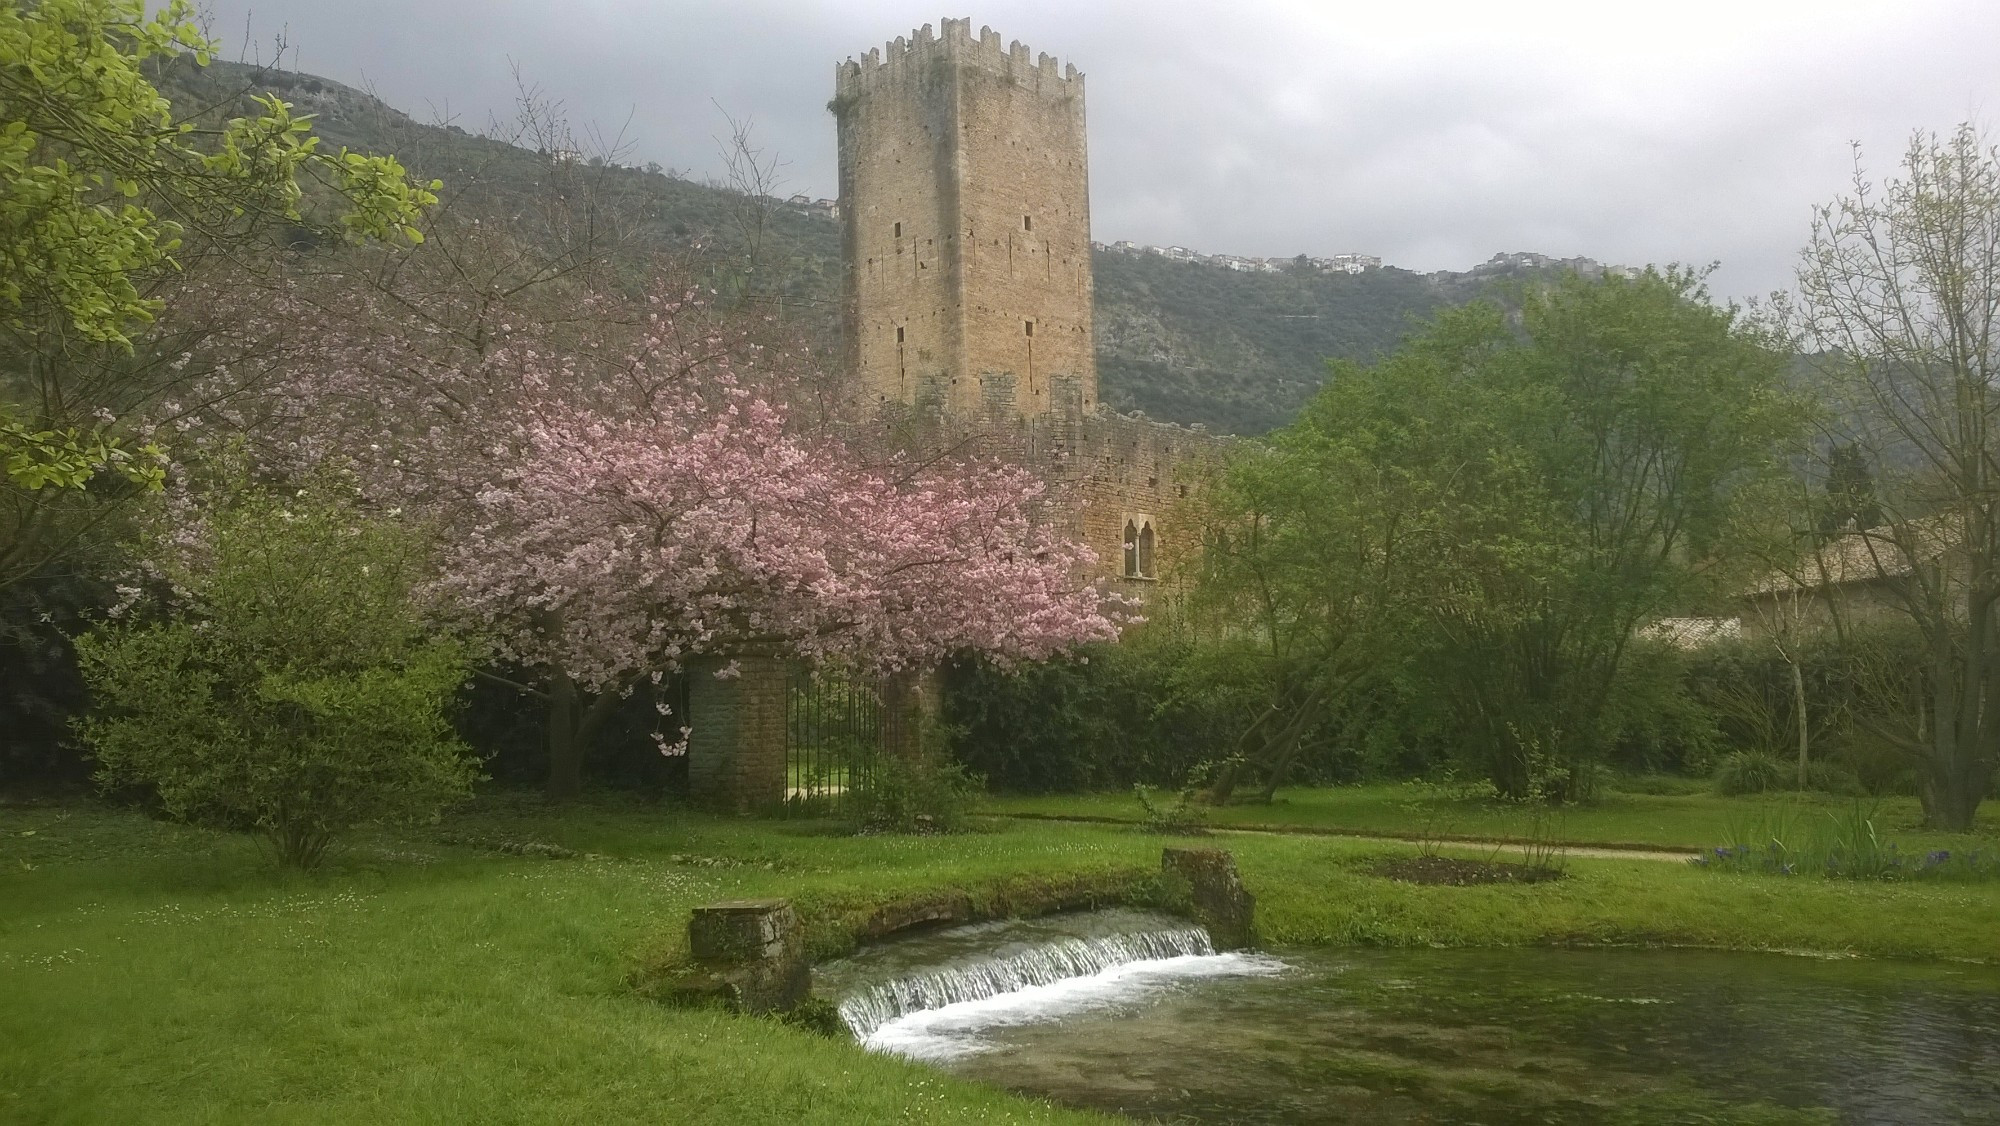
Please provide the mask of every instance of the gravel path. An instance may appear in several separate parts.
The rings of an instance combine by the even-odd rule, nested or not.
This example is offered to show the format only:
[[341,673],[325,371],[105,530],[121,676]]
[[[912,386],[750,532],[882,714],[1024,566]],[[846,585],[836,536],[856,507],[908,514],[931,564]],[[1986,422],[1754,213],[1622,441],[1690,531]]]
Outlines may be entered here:
[[[1375,843],[1416,845],[1421,843],[1420,838],[1358,830],[1309,826],[1213,826],[1210,831],[1218,835],[1323,836]],[[1575,858],[1687,862],[1701,854],[1702,850],[1613,845],[1591,843],[1570,845],[1564,849],[1565,855]],[[1442,840],[1441,847],[1459,854],[1477,854],[1497,849],[1504,853],[1526,843],[1519,839],[1450,836]],[[1103,816],[1009,813],[998,815],[1012,819],[1092,824],[1137,825],[1137,821]]]

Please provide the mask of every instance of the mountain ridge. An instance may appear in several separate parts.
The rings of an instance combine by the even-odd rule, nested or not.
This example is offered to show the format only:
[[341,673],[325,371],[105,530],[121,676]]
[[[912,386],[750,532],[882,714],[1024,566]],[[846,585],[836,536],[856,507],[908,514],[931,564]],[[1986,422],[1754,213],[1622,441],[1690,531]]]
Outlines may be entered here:
[[[1328,357],[1367,362],[1394,349],[1406,335],[1443,307],[1497,293],[1497,287],[1575,269],[1587,274],[1612,269],[1586,258],[1561,259],[1527,252],[1502,253],[1468,270],[1421,273],[1386,265],[1350,270],[1317,268],[1304,255],[1281,266],[1246,269],[1235,255],[1194,255],[1178,259],[1127,244],[1095,245],[1094,325],[1101,400],[1112,409],[1221,433],[1258,434],[1285,424],[1324,381]],[[272,92],[312,116],[323,144],[394,155],[419,176],[443,179],[446,192],[482,193],[477,207],[504,207],[512,192],[538,185],[552,161],[583,162],[600,180],[597,187],[632,215],[638,245],[703,262],[720,292],[798,310],[831,339],[838,338],[841,270],[839,226],[824,206],[745,194],[725,185],[692,181],[655,165],[635,169],[559,147],[536,152],[509,138],[467,130],[451,122],[426,123],[359,88],[314,74],[217,61],[182,88],[232,89],[239,100],[254,92]],[[756,213],[757,233],[746,232],[745,207]]]

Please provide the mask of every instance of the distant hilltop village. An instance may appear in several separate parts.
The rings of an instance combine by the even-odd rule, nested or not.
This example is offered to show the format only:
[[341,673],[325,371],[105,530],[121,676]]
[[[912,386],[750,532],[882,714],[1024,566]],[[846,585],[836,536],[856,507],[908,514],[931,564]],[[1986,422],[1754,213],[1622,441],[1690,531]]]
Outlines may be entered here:
[[[1385,266],[1382,257],[1350,252],[1324,256],[1302,254],[1286,257],[1259,257],[1228,254],[1208,254],[1179,245],[1159,246],[1120,240],[1109,243],[1091,241],[1092,251],[1133,256],[1155,256],[1172,261],[1214,266],[1238,272],[1276,274],[1303,268],[1322,273],[1359,274]],[[1442,270],[1425,273],[1420,276],[1442,279],[1475,278],[1527,270],[1566,269],[1592,279],[1608,275],[1635,278],[1642,272],[1638,267],[1603,264],[1584,256],[1565,258],[1530,252],[1499,252],[1485,262],[1463,271]],[[837,223],[841,217],[838,200],[795,194],[781,202],[797,214]]]
[[1239,272],[1278,273],[1303,267],[1321,272],[1356,274],[1383,266],[1382,259],[1376,256],[1348,253],[1319,258],[1302,254],[1291,257],[1260,258],[1226,254],[1204,254],[1178,245],[1165,247],[1137,244],[1127,239],[1108,244],[1092,242],[1093,250],[1135,255],[1154,255],[1175,261],[1214,265]]

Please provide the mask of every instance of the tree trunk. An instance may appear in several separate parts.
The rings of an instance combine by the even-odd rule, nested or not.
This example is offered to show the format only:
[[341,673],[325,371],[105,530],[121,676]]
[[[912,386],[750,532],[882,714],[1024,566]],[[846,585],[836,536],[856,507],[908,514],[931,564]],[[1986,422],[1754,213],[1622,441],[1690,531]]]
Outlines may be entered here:
[[940,708],[940,691],[936,669],[902,670],[885,678],[881,686],[884,724],[884,751],[903,763],[913,763],[923,759],[931,748],[926,746],[927,731],[937,725]]
[[552,677],[548,723],[549,772],[546,785],[547,797],[553,801],[567,801],[577,797],[581,790],[582,747],[577,737],[575,684],[566,673],[558,672]]
[[1935,831],[1968,832],[1973,829],[1976,812],[1991,782],[1992,770],[1961,746],[1947,753],[1935,745],[1919,792],[1925,815],[1924,826]]
[[1795,720],[1798,727],[1797,787],[1801,791],[1807,790],[1809,785],[1808,754],[1809,746],[1809,728],[1806,709],[1807,703],[1801,667],[1793,661],[1790,665],[1794,700]]
[[621,692],[608,686],[578,712],[578,687],[566,673],[559,670],[551,677],[548,743],[550,766],[546,787],[547,796],[553,801],[567,801],[580,796],[582,785],[582,764],[595,734],[616,707]]
[[1204,797],[1207,804],[1214,806],[1224,806],[1229,803],[1238,780],[1242,763],[1241,758],[1230,758],[1212,781]]
[[1261,732],[1279,712],[1278,705],[1272,704],[1240,735],[1231,755],[1214,778],[1204,796],[1207,805],[1220,806],[1228,804],[1241,775],[1241,769],[1250,756],[1249,749],[1261,743]]

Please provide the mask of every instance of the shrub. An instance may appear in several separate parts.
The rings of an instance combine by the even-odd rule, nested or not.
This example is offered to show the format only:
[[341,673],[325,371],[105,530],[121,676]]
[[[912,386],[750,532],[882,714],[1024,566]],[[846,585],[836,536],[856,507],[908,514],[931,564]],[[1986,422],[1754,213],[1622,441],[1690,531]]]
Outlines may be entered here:
[[1606,783],[1606,788],[1623,794],[1666,796],[1683,796],[1705,792],[1712,788],[1712,781],[1670,774],[1648,773],[1615,776]]
[[1489,779],[1481,778],[1470,781],[1462,780],[1448,767],[1433,778],[1411,780],[1404,783],[1404,798],[1398,803],[1408,815],[1422,858],[1438,857],[1442,843],[1454,835],[1460,818],[1473,803],[1492,801],[1498,795]]
[[1916,761],[1909,751],[1889,740],[1863,730],[1853,730],[1843,734],[1833,758],[1849,773],[1863,792],[1871,796],[1903,795],[1914,796],[1919,788]]
[[[1814,791],[1838,796],[1859,797],[1868,792],[1853,773],[1837,763],[1822,760],[1808,762],[1807,775],[1807,788]],[[1794,765],[1790,777],[1796,782],[1796,769]]]
[[1133,789],[1143,815],[1142,827],[1144,831],[1161,835],[1196,836],[1207,834],[1208,809],[1200,798],[1200,789],[1205,780],[1205,773],[1202,779],[1192,779],[1181,788],[1173,804],[1165,804],[1154,801],[1150,789],[1143,784],[1135,783]]
[[965,830],[972,809],[984,791],[985,781],[945,753],[954,732],[928,719],[919,735],[919,751],[913,755],[883,754],[863,782],[853,790],[851,807],[862,832],[931,834]]
[[452,734],[446,711],[465,675],[465,654],[451,641],[425,640],[410,594],[420,559],[411,536],[390,522],[364,518],[340,498],[337,482],[324,478],[285,501],[239,489],[178,538],[183,550],[166,554],[160,565],[178,592],[163,620],[111,622],[77,639],[78,659],[97,706],[78,726],[99,760],[98,780],[107,785],[138,783],[155,789],[167,812],[186,820],[258,831],[271,841],[282,865],[313,868],[336,836],[366,821],[425,819],[468,792],[478,770]]
[[962,731],[954,753],[1001,788],[1021,792],[1050,792],[1122,788],[1137,782],[1168,783],[1177,781],[1225,735],[1177,704],[1170,680],[1175,670],[1174,653],[1132,637],[1120,644],[1091,646],[1075,655],[1003,668],[973,657],[947,667],[944,700],[948,720]]
[[[947,667],[944,699],[947,719],[963,731],[954,752],[999,789],[1027,792],[1127,789],[1136,783],[1179,788],[1222,748],[1227,749],[1270,703],[1267,688],[1242,671],[1254,664],[1235,658],[1241,642],[1202,641],[1177,631],[1162,617],[1131,631],[1118,644],[1092,646],[1075,655],[1003,669],[972,658]],[[1386,731],[1378,741],[1374,700],[1364,699],[1350,710],[1333,712],[1302,738],[1303,750],[1284,777],[1287,782],[1358,780],[1368,767],[1376,741],[1390,748],[1383,757],[1393,757],[1400,749],[1402,733]]]
[[1716,768],[1713,778],[1715,790],[1726,797],[1765,793],[1791,788],[1797,773],[1770,755],[1740,750],[1723,756]]

